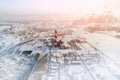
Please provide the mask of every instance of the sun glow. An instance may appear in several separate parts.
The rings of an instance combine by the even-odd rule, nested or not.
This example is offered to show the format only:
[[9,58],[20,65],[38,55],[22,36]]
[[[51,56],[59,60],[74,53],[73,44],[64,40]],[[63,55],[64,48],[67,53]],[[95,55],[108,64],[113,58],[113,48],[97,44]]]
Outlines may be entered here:
[[107,0],[66,0],[62,1],[64,0],[57,1],[59,0],[54,1],[56,0],[50,0],[52,1],[45,3],[44,1],[43,4],[45,4],[44,7],[45,5],[45,9],[47,9],[51,12],[52,11],[61,12],[65,13],[63,12],[74,12],[72,13],[77,12],[96,12],[101,13],[99,12],[104,11],[105,6],[108,2],[109,3],[110,0],[109,1]]
[[[0,10],[3,14],[6,13],[11,13],[26,14],[33,14],[48,13],[83,13],[81,14],[95,13],[99,14],[103,13],[106,9],[110,9],[114,12],[116,13],[120,13],[119,8],[118,10],[120,3],[120,1],[118,0],[19,0],[21,1],[17,0],[12,0],[8,2],[8,0],[3,0],[0,4]],[[109,7],[108,5],[109,3]],[[107,4],[107,8],[106,6]]]

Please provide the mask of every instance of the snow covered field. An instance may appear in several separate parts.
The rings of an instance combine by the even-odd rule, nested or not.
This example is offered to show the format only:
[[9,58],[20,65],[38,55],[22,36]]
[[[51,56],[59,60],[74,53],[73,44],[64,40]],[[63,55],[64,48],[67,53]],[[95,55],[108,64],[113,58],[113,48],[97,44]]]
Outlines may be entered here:
[[[120,66],[117,61],[112,60],[116,57],[109,56],[107,53],[104,52],[104,55],[102,52],[105,50],[101,50],[99,46],[95,46],[95,44],[91,41],[95,42],[95,39],[97,41],[97,38],[92,39],[91,35],[95,37],[93,34],[84,34],[85,38],[87,37],[87,39],[85,39],[93,45],[90,45],[89,43],[72,43],[74,44],[70,47],[74,47],[67,50],[68,49],[64,50],[58,49],[51,51],[51,55],[50,53],[47,59],[46,65],[44,64],[46,66],[47,66],[45,70],[44,71],[40,71],[39,69],[33,73],[33,76],[29,79],[32,80],[40,80],[38,79],[44,80],[120,80],[120,70],[118,69]],[[103,40],[99,40],[101,41],[99,42],[102,46],[102,43],[100,43],[101,42],[104,42],[104,37],[102,37],[103,33],[101,36]],[[108,48],[108,46],[106,45],[110,44],[108,43],[107,42],[105,47]],[[78,50],[75,45],[75,44],[80,48]],[[99,39],[101,37],[96,34]],[[112,59],[110,58],[108,57],[112,57]],[[41,77],[37,76],[40,75]],[[103,47],[102,47],[103,49],[105,48]],[[100,50],[100,51],[98,50],[99,48]],[[66,40],[65,37],[64,39]],[[41,74],[44,73],[43,75]],[[110,37],[109,35],[108,37]],[[96,47],[93,47],[94,46]],[[41,78],[42,76],[42,79]]]
[[3,34],[5,35],[0,35],[0,53],[5,50],[19,43],[20,41],[20,39],[18,38],[14,38],[16,37],[9,35],[7,35]]
[[120,48],[119,50],[120,46],[120,39],[118,39],[114,37],[109,36],[104,34],[94,33],[90,34],[88,34],[84,35],[89,42],[93,45],[97,47],[99,49],[106,55],[110,57],[117,62],[120,63]]
[[[97,33],[89,33],[84,32],[84,28],[83,27],[79,27],[68,29],[73,31],[72,34],[66,35],[59,38],[65,42],[64,46],[68,47],[65,49],[61,49],[53,47],[50,52],[50,47],[48,47],[49,39],[46,35],[40,34],[38,31],[37,35],[38,34],[42,35],[43,39],[38,35],[36,38],[33,37],[35,33],[36,32],[31,32],[33,28],[30,28],[30,32],[24,29],[20,31],[18,26],[17,29],[14,34],[4,34],[3,32],[0,36],[0,80],[29,80],[27,79],[34,80],[120,80],[120,69],[119,71],[120,63],[120,53],[119,55],[120,49],[119,50],[120,44],[120,40],[117,38],[105,34]],[[36,62],[35,54],[30,56],[28,55],[20,54],[19,50],[29,50],[28,47],[30,48],[30,46],[34,53],[40,53],[44,58],[41,58],[41,60]],[[21,44],[15,47],[11,47],[20,43],[21,42],[20,38],[20,34],[22,38],[28,40],[34,38],[36,40],[27,44],[27,46]],[[46,34],[50,34],[50,30],[49,32],[45,31],[42,32]],[[3,29],[1,28],[2,33],[4,30],[4,27]],[[17,34],[17,37],[15,37],[15,34]],[[34,46],[36,48],[33,48],[33,44]],[[44,55],[48,55],[46,56],[44,57]]]
[[0,80],[26,80],[28,77],[33,65],[34,65],[35,61],[35,58],[31,56],[32,57],[21,56],[17,55],[13,54],[15,55],[7,55],[3,57],[0,58]]
[[[1,31],[0,36],[0,80],[24,80],[22,79],[26,80],[27,79],[32,68],[36,61],[35,57],[33,56],[28,56],[20,55],[18,50],[19,50],[20,45],[18,46],[16,46],[17,44],[21,43],[20,38],[21,37],[17,37],[17,39],[14,35],[10,34],[6,34],[7,31],[5,31],[9,29],[9,26],[3,26],[1,27],[0,28],[0,33]],[[15,45],[16,47],[14,47]]]

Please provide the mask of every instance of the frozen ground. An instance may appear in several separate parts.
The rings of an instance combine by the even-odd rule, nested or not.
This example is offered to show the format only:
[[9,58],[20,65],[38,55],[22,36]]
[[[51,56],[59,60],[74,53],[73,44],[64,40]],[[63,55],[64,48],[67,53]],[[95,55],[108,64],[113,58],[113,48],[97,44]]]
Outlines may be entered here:
[[[34,56],[30,56],[20,55],[19,49],[21,45],[21,44],[18,43],[20,43],[21,43],[20,38],[21,37],[17,37],[17,39],[14,35],[6,33],[9,28],[9,26],[3,26],[1,27],[0,25],[0,80],[25,80],[27,79],[32,68],[36,61],[35,57]],[[19,44],[18,46],[17,44],[18,44]]]
[[28,77],[33,65],[34,65],[35,61],[35,59],[32,55],[31,57],[16,55],[15,54],[13,55],[7,55],[5,56],[0,58],[0,80],[26,80]]
[[[54,49],[47,55],[49,56],[45,58],[46,60],[44,64],[45,68],[44,66],[45,69],[41,70],[38,66],[38,65],[43,64],[41,62],[37,64],[35,71],[34,70],[32,74],[29,79],[30,80],[64,80],[120,80],[120,70],[118,69],[120,66],[117,62],[107,56],[105,55],[107,54],[100,52],[102,51],[96,48],[100,48],[98,47],[99,46],[95,47],[89,43],[90,39],[89,41],[88,38],[86,43],[79,43],[73,42],[73,44],[70,49],[63,50],[61,49]],[[94,38],[93,40],[95,40]],[[85,36],[86,38],[86,35]]]
[[0,26],[0,53],[5,50],[14,45],[19,43],[20,41],[20,39],[15,37],[15,36],[11,34],[7,34],[5,33],[9,33],[10,29],[9,31],[10,27],[11,26]]
[[[4,55],[0,55],[0,80],[48,80],[120,80],[120,69],[119,71],[120,63],[120,58],[119,60],[120,54],[119,56],[120,48],[119,50],[120,44],[120,40],[111,36],[105,35],[107,34],[93,33],[85,34],[84,30],[83,32],[83,27],[79,27],[81,28],[73,28],[71,29],[75,32],[71,35],[65,35],[65,36],[61,38],[65,42],[65,46],[70,47],[66,49],[52,48],[50,52],[50,50],[44,42],[37,42],[39,41],[35,40],[36,43],[35,46],[39,46],[35,49],[35,53],[40,52],[40,56],[42,53],[42,57],[36,62],[35,56],[29,55],[31,56],[22,55],[18,54],[20,49],[25,50],[29,47],[25,47],[27,48],[21,46],[22,44],[17,46],[10,49],[9,48],[19,43],[20,43],[20,39],[16,38],[12,35],[4,34],[0,35],[0,53]],[[79,40],[80,38],[80,42],[74,41],[78,39]],[[29,43],[30,45],[34,45],[34,43]],[[46,33],[48,32],[43,32]]]
[[109,36],[105,34],[95,33],[91,33],[93,34],[88,34],[84,35],[91,44],[95,46],[99,49],[105,54],[110,57],[117,62],[120,63],[120,48],[119,50],[120,46],[120,39],[110,36]]
[[14,38],[16,37],[9,35],[7,35],[3,34],[5,35],[0,35],[0,52],[1,52],[10,47],[19,43],[20,41],[21,40]]

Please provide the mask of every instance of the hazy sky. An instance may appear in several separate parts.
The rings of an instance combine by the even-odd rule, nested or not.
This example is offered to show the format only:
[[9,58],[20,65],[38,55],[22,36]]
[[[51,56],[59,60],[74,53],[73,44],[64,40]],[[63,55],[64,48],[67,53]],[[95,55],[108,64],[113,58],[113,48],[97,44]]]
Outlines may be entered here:
[[108,5],[107,8],[113,9],[112,10],[115,14],[119,14],[120,12],[119,10],[120,0],[0,0],[0,14],[9,14],[7,15],[14,14],[33,14],[48,13],[79,13],[77,12],[82,13],[93,13],[91,12],[102,13],[105,9],[106,7],[105,6]]

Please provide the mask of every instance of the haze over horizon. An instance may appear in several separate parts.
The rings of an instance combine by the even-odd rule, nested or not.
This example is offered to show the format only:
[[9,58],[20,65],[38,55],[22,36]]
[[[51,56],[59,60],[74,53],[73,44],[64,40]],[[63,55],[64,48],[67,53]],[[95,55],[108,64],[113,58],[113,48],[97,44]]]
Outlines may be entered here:
[[77,14],[75,13],[80,14],[78,13],[83,14],[87,14],[94,13],[99,14],[104,13],[104,11],[108,9],[108,10],[110,9],[114,14],[118,16],[120,13],[119,9],[120,1],[118,0],[90,0],[92,1],[88,0],[1,0],[0,3],[0,16],[4,16],[9,15],[7,16],[16,15],[31,15],[48,14]]

